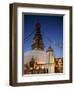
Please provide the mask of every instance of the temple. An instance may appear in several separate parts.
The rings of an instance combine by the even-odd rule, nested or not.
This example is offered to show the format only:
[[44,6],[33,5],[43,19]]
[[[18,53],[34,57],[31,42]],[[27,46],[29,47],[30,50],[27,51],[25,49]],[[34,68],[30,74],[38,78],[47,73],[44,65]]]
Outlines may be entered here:
[[35,34],[32,41],[32,51],[31,51],[24,53],[24,74],[35,74],[50,73],[63,73],[63,58],[58,58],[56,59],[54,55],[54,51],[52,47],[50,45],[49,47],[45,52],[45,47],[41,33],[41,27],[40,23],[36,23],[35,30]]

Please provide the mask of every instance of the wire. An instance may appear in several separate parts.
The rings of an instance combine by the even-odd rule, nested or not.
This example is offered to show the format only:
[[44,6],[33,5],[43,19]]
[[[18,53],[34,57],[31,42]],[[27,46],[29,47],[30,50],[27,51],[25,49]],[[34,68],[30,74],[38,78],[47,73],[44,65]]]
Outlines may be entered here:
[[[63,47],[63,45],[59,45],[55,43],[56,42],[52,40],[44,33],[46,32],[43,32],[43,36],[47,37],[48,42],[52,43],[53,45],[57,46],[57,47],[62,49]],[[27,41],[28,41],[30,37],[34,34],[34,31],[33,31],[27,36],[26,36],[24,40]]]
[[63,45],[59,45],[55,43],[56,42],[50,39],[49,38],[43,31],[43,36],[46,36],[48,41],[59,48],[63,48]]
[[24,38],[24,40],[28,39],[34,32],[33,30],[29,35]]

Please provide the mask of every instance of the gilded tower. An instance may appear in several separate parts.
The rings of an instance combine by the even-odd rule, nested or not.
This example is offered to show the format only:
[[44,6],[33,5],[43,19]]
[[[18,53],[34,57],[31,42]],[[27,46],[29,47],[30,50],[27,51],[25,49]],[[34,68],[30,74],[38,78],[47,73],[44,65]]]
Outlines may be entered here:
[[32,49],[43,50],[44,50],[44,45],[41,33],[40,28],[41,30],[41,26],[39,22],[38,24],[37,22],[36,27],[35,35],[32,42]]
[[49,47],[47,51],[48,59],[48,65],[49,63],[48,68],[48,72],[50,73],[54,73],[55,71],[54,65],[55,65],[54,57],[54,53],[53,48]]

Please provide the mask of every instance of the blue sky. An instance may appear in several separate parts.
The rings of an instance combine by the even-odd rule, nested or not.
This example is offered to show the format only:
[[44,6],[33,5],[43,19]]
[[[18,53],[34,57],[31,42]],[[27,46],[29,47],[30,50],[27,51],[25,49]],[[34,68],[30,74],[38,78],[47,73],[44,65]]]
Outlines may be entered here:
[[63,16],[47,16],[43,15],[45,16],[39,15],[24,15],[24,52],[32,50],[31,46],[32,44],[32,40],[34,36],[35,32],[35,26],[38,21],[41,25],[41,32],[43,39],[45,47],[45,50],[47,50],[50,45],[54,50],[55,57],[63,57],[63,48],[60,48],[60,44],[62,47],[63,43]]

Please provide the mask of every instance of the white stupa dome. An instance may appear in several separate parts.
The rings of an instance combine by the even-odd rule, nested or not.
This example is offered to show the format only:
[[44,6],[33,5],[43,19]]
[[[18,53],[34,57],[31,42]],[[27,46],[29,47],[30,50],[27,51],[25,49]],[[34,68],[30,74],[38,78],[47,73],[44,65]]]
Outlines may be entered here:
[[33,57],[37,63],[38,62],[42,64],[48,63],[47,54],[45,51],[37,50],[31,50],[33,51],[28,51],[24,53],[24,64],[28,63]]

